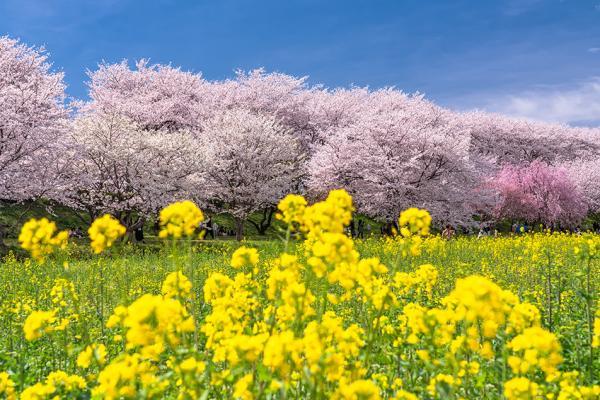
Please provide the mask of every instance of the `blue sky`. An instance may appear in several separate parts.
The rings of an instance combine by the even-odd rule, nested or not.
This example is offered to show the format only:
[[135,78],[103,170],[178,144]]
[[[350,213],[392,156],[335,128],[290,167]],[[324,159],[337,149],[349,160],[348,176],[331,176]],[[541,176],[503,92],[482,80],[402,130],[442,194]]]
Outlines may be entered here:
[[311,83],[321,83],[329,87],[355,85],[375,87],[394,86],[408,92],[419,91],[440,104],[459,110],[478,108],[538,119],[588,125],[600,124],[600,0],[321,0],[248,1],[244,0],[171,0],[0,0],[0,33],[19,38],[28,44],[45,45],[56,68],[65,71],[69,96],[86,97],[85,69],[95,69],[99,61],[117,62],[123,59],[149,58],[152,62],[167,63],[203,74],[208,79],[231,77],[237,68],[248,69],[259,67],[301,76],[308,75]]

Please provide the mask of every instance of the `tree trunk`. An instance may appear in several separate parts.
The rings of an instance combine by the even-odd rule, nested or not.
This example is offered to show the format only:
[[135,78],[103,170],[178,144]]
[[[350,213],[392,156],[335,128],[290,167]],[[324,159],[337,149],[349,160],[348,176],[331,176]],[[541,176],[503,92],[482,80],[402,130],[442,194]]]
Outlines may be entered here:
[[[4,240],[7,235],[7,231],[6,230],[7,226],[0,222],[0,257],[4,257],[8,253],[9,249],[7,245],[5,244]],[[0,211],[2,211],[4,206],[6,202],[2,200],[0,200]]]
[[5,227],[0,222],[0,257],[4,257],[7,253],[8,255],[8,246],[4,243],[5,231]]
[[[145,217],[141,216],[135,217],[132,212],[126,212],[124,213],[120,213],[115,216],[126,228],[126,233],[122,239],[125,242],[135,242],[135,230],[143,226],[145,222]],[[137,218],[137,220],[134,219]]]
[[236,230],[236,240],[240,241],[243,239],[244,233],[244,219],[240,218],[241,217],[237,217],[235,218]]
[[258,222],[252,221],[254,220],[248,219],[248,220],[257,230],[258,234],[262,236],[266,234],[267,229],[271,226],[272,218],[276,211],[275,207],[268,207],[263,210],[262,219]]

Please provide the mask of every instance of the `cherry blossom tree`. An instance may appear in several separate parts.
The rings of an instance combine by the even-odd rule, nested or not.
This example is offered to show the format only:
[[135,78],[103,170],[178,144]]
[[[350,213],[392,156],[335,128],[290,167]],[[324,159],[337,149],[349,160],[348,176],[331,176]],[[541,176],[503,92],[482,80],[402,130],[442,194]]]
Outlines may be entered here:
[[598,130],[592,130],[584,128],[574,128],[563,125],[543,123],[511,118],[496,114],[477,112],[463,114],[464,122],[469,128],[471,137],[470,144],[470,150],[473,159],[478,161],[480,169],[486,169],[496,170],[503,165],[529,163],[538,160],[554,165],[563,162],[592,156],[600,153],[600,138],[598,138]]
[[576,185],[569,178],[565,169],[549,166],[543,162],[537,160],[528,165],[517,166],[509,165],[503,167],[490,183],[491,187],[497,192],[498,200],[493,211],[496,219],[504,219],[521,220],[530,223],[542,223],[553,228],[564,227],[573,227],[580,223],[586,215],[588,210],[584,200]]
[[[69,179],[64,180],[83,184],[71,185],[63,199],[73,206],[85,209],[88,213],[109,212],[121,217],[123,223],[131,227],[131,218],[135,215],[145,216],[154,212],[167,203],[177,198],[196,196],[201,188],[195,180],[198,175],[201,152],[196,140],[203,122],[211,115],[215,108],[211,101],[217,97],[206,90],[209,84],[199,75],[167,65],[153,65],[144,59],[136,62],[133,69],[126,60],[116,64],[100,64],[96,71],[89,72],[89,101],[76,103],[80,115],[74,125],[75,132],[67,146],[75,160]],[[138,218],[134,224],[143,222],[143,218]],[[78,149],[83,156],[77,157],[77,151],[72,149]]]
[[58,200],[76,209],[85,210],[92,220],[101,213],[110,213],[116,216],[131,230],[143,223],[145,216],[156,212],[170,202],[191,197],[197,178],[200,151],[196,144],[195,136],[185,131],[170,132],[162,130],[150,130],[119,114],[111,113],[89,112],[78,116],[74,121],[68,140],[63,142],[63,161],[66,167],[63,173],[62,186],[56,194]]
[[43,48],[34,48],[7,37],[0,37],[0,200],[22,200],[42,196],[52,187],[56,174],[54,161],[56,158],[55,145],[66,130],[68,111],[64,105],[64,91],[63,74],[52,71],[47,54]]
[[308,117],[308,122],[304,129],[304,139],[310,143],[310,147],[313,151],[320,145],[324,144],[329,135],[339,129],[348,127],[356,122],[364,112],[368,112],[370,104],[371,92],[366,88],[355,87],[348,89],[343,88],[329,89],[317,87],[304,94],[308,98],[303,104],[306,110]]
[[126,60],[116,64],[101,64],[96,71],[90,73],[89,91],[91,100],[88,106],[103,112],[116,113],[127,117],[147,129],[179,130],[183,128],[199,134],[205,122],[227,110],[238,108],[244,108],[263,115],[270,115],[278,119],[280,124],[290,130],[307,149],[314,140],[315,130],[313,114],[317,112],[315,104],[315,98],[325,99],[317,95],[324,93],[320,88],[310,88],[306,82],[306,77],[299,78],[276,72],[267,74],[262,68],[246,72],[239,70],[234,78],[218,81],[205,81],[200,74],[195,74],[167,65],[152,65],[146,60],[138,61],[132,70]]
[[[437,222],[470,225],[474,211],[498,216],[522,203],[541,207],[536,215],[527,215],[551,224],[571,224],[579,218],[582,208],[575,198],[569,199],[561,188],[573,185],[593,212],[599,212],[598,165],[600,158],[600,129],[580,128],[520,120],[483,112],[455,113],[437,106],[417,94],[408,95],[391,87],[375,91],[358,87],[330,89],[307,84],[307,79],[261,69],[237,73],[233,79],[206,81],[200,75],[167,65],[151,65],[146,59],[135,63],[100,64],[97,70],[89,73],[89,101],[74,103],[78,111],[69,122],[69,109],[64,106],[63,74],[52,72],[44,50],[29,47],[6,37],[0,39],[0,202],[46,196],[94,215],[104,211],[114,213],[131,227],[141,220],[133,217],[148,215],[174,199],[192,198],[218,212],[229,212],[235,217],[239,236],[247,219],[262,233],[269,225],[276,201],[288,192],[306,192],[317,198],[333,188],[344,187],[353,194],[359,211],[378,218],[395,219],[400,210],[412,206],[429,208]],[[527,196],[519,200],[511,189],[516,183],[531,185]],[[513,199],[495,206],[494,192],[501,200],[509,191]],[[573,216],[566,215],[561,203],[572,201]],[[249,220],[250,214],[263,210],[263,221]],[[493,185],[486,184],[487,175],[494,175]]]
[[570,178],[575,184],[587,203],[590,212],[596,214],[600,214],[600,157],[587,160],[578,160],[564,165]]
[[396,219],[400,211],[412,206],[424,207],[430,210],[437,222],[469,223],[470,217],[469,205],[473,195],[471,190],[478,182],[476,174],[472,171],[468,157],[469,141],[468,131],[456,115],[438,107],[417,95],[410,96],[394,89],[386,89],[370,93],[359,118],[355,121],[332,131],[327,138],[326,143],[317,150],[309,165],[310,174],[309,187],[314,194],[321,195],[332,188],[343,187],[353,195],[359,211],[374,217],[390,220]]
[[238,70],[234,79],[211,82],[207,89],[210,94],[206,95],[213,110],[213,116],[224,110],[244,108],[258,114],[271,116],[277,119],[279,124],[287,128],[289,132],[295,136],[305,151],[309,150],[315,140],[310,111],[308,104],[313,98],[313,94],[317,92],[317,88],[310,88],[306,82],[306,77],[299,78],[276,72],[267,74],[262,68],[247,72]]
[[100,64],[96,71],[88,73],[90,80],[88,84],[90,100],[84,107],[97,112],[121,115],[136,123],[140,128],[148,130],[176,131],[184,129],[193,132],[200,129],[201,122],[210,113],[211,105],[207,100],[212,96],[208,95],[206,82],[199,75],[166,65],[152,65],[146,60],[140,60],[135,65],[135,69],[130,68],[128,62],[125,60],[117,64]]
[[245,109],[233,109],[222,112],[206,123],[200,139],[200,145],[203,149],[202,168],[202,183],[203,189],[200,193],[201,200],[217,212],[229,212],[236,220],[236,237],[240,240],[243,236],[244,223],[253,212],[275,206],[280,199],[292,191],[302,173],[300,167],[303,160],[303,155],[298,142],[289,130],[282,126],[275,117],[261,114]]

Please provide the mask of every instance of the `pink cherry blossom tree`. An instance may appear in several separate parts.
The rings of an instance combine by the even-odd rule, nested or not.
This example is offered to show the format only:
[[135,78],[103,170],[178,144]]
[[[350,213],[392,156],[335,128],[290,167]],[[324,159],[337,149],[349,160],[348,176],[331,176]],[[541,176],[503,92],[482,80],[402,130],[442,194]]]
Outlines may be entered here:
[[51,65],[43,48],[34,48],[7,37],[0,37],[0,201],[30,199],[44,195],[52,187],[56,174],[54,161],[57,157],[55,145],[67,129],[68,112],[64,104],[65,95],[64,91],[63,74],[51,71]]
[[580,223],[586,215],[588,210],[584,200],[576,185],[569,178],[565,169],[549,166],[543,162],[535,160],[530,164],[521,166],[507,165],[490,181],[491,186],[496,192],[499,198],[493,211],[496,219],[504,219],[521,220],[530,223],[542,223],[550,227],[573,227]]
[[464,113],[465,124],[469,127],[471,139],[470,150],[473,158],[479,161],[479,168],[496,170],[503,165],[529,163],[538,160],[551,164],[574,160],[600,154],[600,138],[598,138],[599,129],[574,128],[563,125],[543,123],[511,118],[496,114],[478,112]]
[[90,100],[84,107],[97,112],[120,115],[129,119],[143,129],[159,131],[199,130],[201,122],[209,112],[211,105],[208,100],[207,84],[200,75],[166,65],[152,65],[146,60],[141,60],[136,63],[134,69],[129,68],[129,63],[125,60],[117,64],[100,64],[97,70],[88,73],[90,80],[88,84]]
[[152,65],[146,60],[138,61],[132,69],[125,60],[116,64],[100,64],[97,70],[89,73],[89,101],[76,103],[78,115],[73,125],[73,134],[64,145],[69,156],[65,165],[70,165],[70,170],[64,181],[68,190],[60,192],[58,197],[71,206],[86,210],[91,216],[101,212],[112,212],[130,228],[142,222],[147,215],[154,213],[166,204],[176,199],[194,197],[200,189],[197,181],[201,151],[197,144],[196,136],[201,130],[201,122],[208,118],[214,107],[209,100],[215,97],[205,90],[208,85],[199,75],[167,65]]
[[210,94],[206,95],[213,110],[212,116],[226,110],[237,108],[243,108],[262,115],[269,115],[277,119],[280,125],[284,126],[289,132],[295,136],[306,152],[311,147],[314,140],[314,128],[311,123],[311,114],[308,105],[317,89],[308,87],[305,77],[299,78],[276,72],[267,74],[262,68],[247,72],[238,70],[234,79],[211,82],[207,89]]
[[[221,120],[233,110],[244,109],[277,121],[278,129],[284,129],[287,135],[295,138],[302,143],[304,125],[308,119],[303,103],[307,101],[305,78],[297,78],[278,73],[267,74],[262,69],[246,73],[239,71],[234,79],[206,82],[198,74],[192,74],[170,66],[150,65],[143,59],[132,70],[126,62],[110,65],[100,65],[98,70],[90,74],[90,102],[81,106],[81,110],[120,115],[134,122],[142,129],[169,132],[185,129],[194,134],[199,148],[212,148],[217,135],[214,131],[215,121]],[[204,185],[197,185],[191,196],[206,204],[212,204],[217,211],[223,211],[215,206],[220,200],[210,198],[210,189]],[[260,232],[264,232],[270,223],[274,209],[271,202],[258,203],[266,205],[263,211],[264,219],[258,222],[252,221]],[[300,184],[300,175],[294,172],[294,182]],[[197,155],[198,159],[205,157],[204,150]],[[296,149],[292,157],[298,157]],[[300,163],[296,163],[296,167],[301,168]]]
[[244,223],[252,213],[276,205],[279,200],[294,189],[301,174],[302,152],[298,142],[288,129],[281,125],[275,117],[261,114],[245,109],[231,109],[217,115],[206,123],[199,142],[203,150],[201,175],[203,190],[200,191],[201,201],[207,204],[215,211],[230,213],[236,220],[236,238],[242,240]]
[[312,90],[303,95],[308,98],[303,104],[308,116],[306,124],[304,128],[304,140],[310,143],[310,147],[313,151],[319,146],[325,143],[328,136],[339,129],[348,127],[356,122],[364,112],[367,112],[370,104],[371,92],[366,88],[355,87],[348,89],[343,88],[329,89],[318,87],[310,89]]
[[174,132],[149,130],[137,123],[119,114],[111,113],[89,112],[80,115],[74,120],[72,129],[67,140],[63,142],[63,161],[65,165],[61,190],[56,191],[57,200],[76,209],[83,210],[93,219],[101,213],[111,213],[120,219],[130,230],[143,223],[145,216],[157,212],[160,208],[173,201],[191,197],[195,186],[199,167],[199,152],[194,135],[185,131]]
[[[239,237],[245,220],[255,211],[264,211],[263,221],[251,221],[260,233],[268,227],[275,202],[286,192],[307,191],[316,198],[332,188],[345,187],[354,195],[359,211],[381,219],[395,219],[401,209],[412,206],[429,208],[438,223],[470,224],[474,212],[499,215],[521,203],[542,204],[539,215],[526,217],[564,224],[575,222],[582,208],[573,208],[575,217],[566,217],[564,211],[557,211],[565,194],[556,195],[568,180],[563,170],[552,166],[564,165],[570,179],[593,212],[598,212],[597,161],[600,157],[600,130],[519,120],[482,112],[456,113],[437,106],[417,94],[411,96],[392,88],[372,91],[367,88],[329,88],[308,85],[307,78],[266,72],[262,69],[237,73],[233,79],[206,81],[198,74],[167,65],[153,65],[142,59],[131,68],[127,62],[99,65],[97,70],[89,73],[89,101],[75,103],[78,111],[69,123],[62,74],[52,72],[43,49],[33,49],[9,38],[0,38],[0,200],[17,200],[42,196],[53,198],[94,215],[100,212],[113,212],[130,225],[132,216],[152,213],[170,200],[191,197],[218,212],[231,212],[237,220]],[[505,205],[497,205],[492,194],[499,195],[513,193]],[[532,186],[511,190],[510,179]],[[494,185],[485,184],[487,175],[495,175]],[[518,192],[529,193],[524,199],[516,198]],[[522,166],[528,175],[515,175]]]
[[357,119],[331,131],[324,145],[318,149],[309,164],[310,175],[309,186],[314,195],[320,196],[332,188],[344,187],[353,195],[359,211],[374,217],[390,220],[396,219],[401,210],[414,206],[428,208],[437,222],[469,223],[470,217],[469,205],[473,197],[471,189],[479,182],[468,157],[469,141],[468,131],[456,115],[432,104],[419,95],[407,95],[391,88],[370,93],[367,98]]
[[600,214],[600,157],[587,160],[578,160],[564,165],[570,178],[575,184],[587,203],[590,212],[596,214]]

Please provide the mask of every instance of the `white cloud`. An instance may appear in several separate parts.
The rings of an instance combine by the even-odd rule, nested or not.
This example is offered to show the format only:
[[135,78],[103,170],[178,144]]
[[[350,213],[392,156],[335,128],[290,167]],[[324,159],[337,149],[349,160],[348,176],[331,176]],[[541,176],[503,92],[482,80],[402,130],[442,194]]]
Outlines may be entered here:
[[590,47],[592,48],[588,48],[588,52],[592,53],[596,53],[600,52],[600,47]]
[[551,122],[567,123],[573,125],[585,125],[600,126],[600,77],[595,77],[571,87],[558,86],[540,87],[512,95],[499,96],[487,102],[485,108],[491,111],[507,114],[512,116]]

